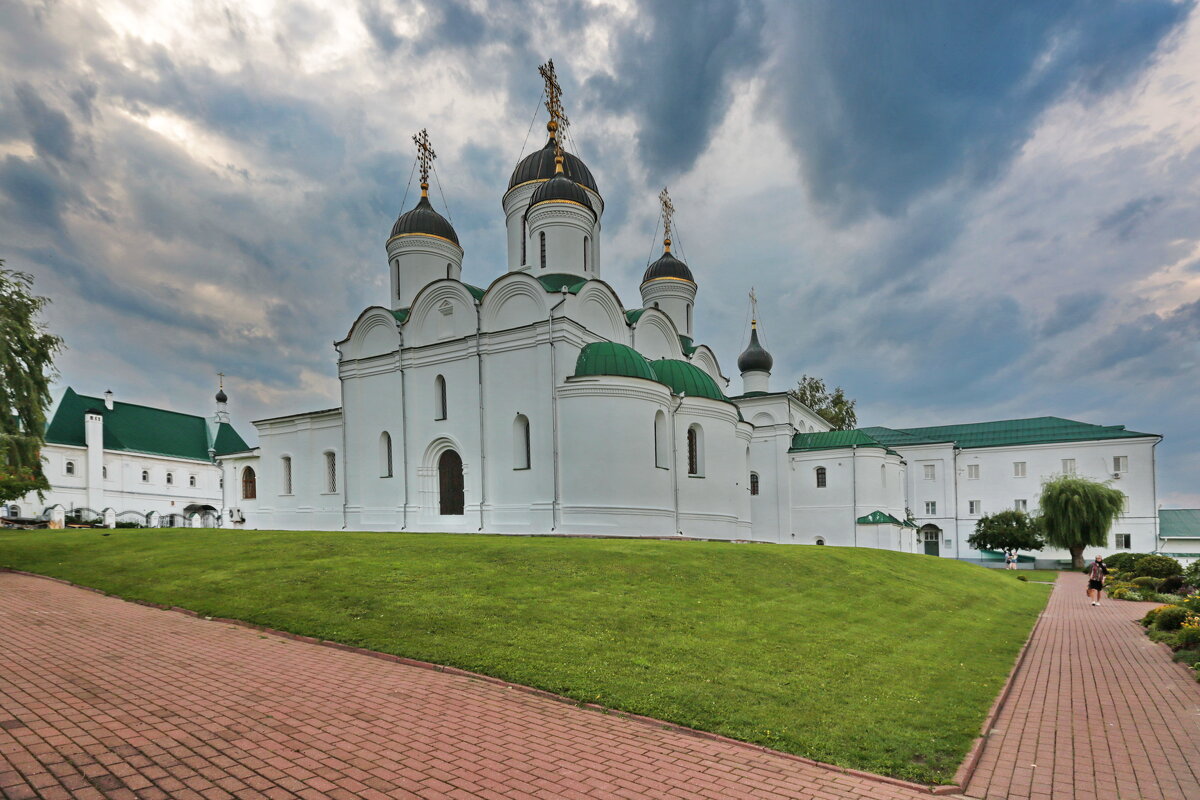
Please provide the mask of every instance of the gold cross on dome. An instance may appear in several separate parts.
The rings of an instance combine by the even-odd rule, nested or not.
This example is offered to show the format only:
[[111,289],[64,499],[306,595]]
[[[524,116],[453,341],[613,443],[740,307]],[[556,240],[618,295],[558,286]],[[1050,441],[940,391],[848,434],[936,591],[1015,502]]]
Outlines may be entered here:
[[418,151],[418,159],[421,171],[421,183],[427,186],[430,168],[434,159],[436,159],[436,154],[431,146],[427,131],[424,127],[418,134],[413,135],[413,140],[417,147]]
[[751,305],[752,317],[752,327],[756,327],[757,313],[757,296],[754,288],[752,287],[749,293],[749,297]]
[[557,78],[552,58],[539,67],[539,72],[545,82],[546,108],[551,118],[548,126],[552,135],[557,139],[560,133],[565,130],[569,123],[562,106],[561,100],[562,90]]
[[223,389],[223,378],[225,377],[225,373],[221,372],[217,372],[219,373],[215,373],[219,376],[219,388]]
[[675,209],[669,195],[668,189],[664,187],[659,196],[664,226],[664,236],[665,242],[669,247],[671,236],[673,216]]

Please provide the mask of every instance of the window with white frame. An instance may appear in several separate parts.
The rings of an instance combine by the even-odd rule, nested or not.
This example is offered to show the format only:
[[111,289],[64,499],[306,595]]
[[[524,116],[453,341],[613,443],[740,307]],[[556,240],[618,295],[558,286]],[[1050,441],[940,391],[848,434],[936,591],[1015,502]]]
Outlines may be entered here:
[[1113,472],[1118,473],[1122,473],[1128,470],[1128,456],[1113,456]]
[[324,453],[326,472],[326,485],[325,489],[326,493],[337,493],[337,487],[336,456],[331,450]]
[[1022,478],[1026,477],[1026,462],[1022,461],[1017,462],[1013,462],[1013,477]]
[[825,467],[817,467],[815,470],[815,476],[816,488],[827,488],[827,471]]
[[193,475],[189,475],[189,486],[194,489],[197,485],[197,476]]
[[969,515],[979,515],[981,512],[981,501],[977,500],[969,500]]
[[1076,460],[1073,458],[1061,460],[1061,472],[1065,475],[1074,475],[1076,471]]
[[923,475],[925,480],[934,480],[936,477],[936,465],[932,464],[925,464],[923,467]]
[[757,496],[760,492],[760,481],[759,476],[756,472],[751,472],[749,478],[749,488],[751,496]]
[[174,484],[174,478],[173,473],[167,471],[166,476],[166,483],[169,487]]
[[967,478],[970,480],[978,480],[980,476],[980,464],[967,464]]
[[1126,533],[1118,533],[1114,535],[1114,545],[1115,549],[1131,550],[1131,535]]
[[1028,508],[1027,503],[1027,499],[1014,499],[1014,510],[1023,512],[1027,512]]
[[282,494],[290,496],[293,492],[292,459],[289,455],[281,457]]
[[71,460],[66,460],[64,466],[64,471],[65,475],[72,476],[76,474],[76,466],[75,462]]
[[926,501],[924,505],[925,507],[925,515],[936,515],[937,511],[937,505],[936,501]]
[[1130,511],[1130,499],[1128,495],[1122,494],[1122,513],[1127,515]]
[[692,477],[703,477],[704,471],[704,445],[702,428],[696,423],[688,427],[687,436],[688,475]]
[[148,470],[141,470],[141,479],[143,483],[148,483],[150,479]]

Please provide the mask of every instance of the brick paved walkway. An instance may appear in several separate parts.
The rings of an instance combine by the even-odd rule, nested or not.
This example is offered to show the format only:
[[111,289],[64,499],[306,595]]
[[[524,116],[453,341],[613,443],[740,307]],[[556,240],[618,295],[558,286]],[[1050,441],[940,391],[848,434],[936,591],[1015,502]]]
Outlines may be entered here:
[[[1154,604],[1103,600],[1100,607],[1092,607],[1085,595],[1086,580],[1082,574],[1063,574],[1058,580],[1044,616],[1034,636],[1006,704],[996,722],[966,794],[973,797],[1049,800],[1197,800],[1200,796],[1200,686],[1168,658],[1163,647],[1150,641],[1133,621]],[[1084,710],[1088,699],[1100,707],[1085,725]]]
[[6,798],[174,798],[486,798],[877,798],[881,800],[923,797],[912,790],[827,770],[784,757],[575,707],[475,679],[441,673],[257,633],[252,630],[144,607],[39,578],[0,572],[0,792]]

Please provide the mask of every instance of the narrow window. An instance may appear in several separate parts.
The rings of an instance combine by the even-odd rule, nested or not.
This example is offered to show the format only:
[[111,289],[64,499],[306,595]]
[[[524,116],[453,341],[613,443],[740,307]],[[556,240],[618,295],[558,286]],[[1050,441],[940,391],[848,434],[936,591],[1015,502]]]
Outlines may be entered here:
[[1014,510],[1023,512],[1027,512],[1028,508],[1027,499],[1015,499],[1014,502]]
[[980,464],[969,464],[967,467],[967,478],[970,480],[978,480],[980,476]]
[[65,464],[64,470],[66,475],[71,476],[75,475],[75,462],[68,460]]
[[688,430],[687,435],[688,457],[688,475],[699,477],[703,475],[703,436],[701,427],[693,424]]
[[189,475],[189,486],[193,488],[197,487],[197,477],[194,475]]
[[451,278],[452,268],[452,264],[449,262],[447,262],[446,267],[446,278],[449,279]]
[[589,237],[585,236],[583,242],[583,268],[585,272],[589,270],[589,251],[590,241]]
[[108,477],[108,470],[107,465],[102,465],[102,479],[107,479]]
[[926,515],[936,515],[937,511],[937,505],[936,501],[925,501],[925,511]]
[[447,417],[447,392],[445,379],[442,375],[438,375],[435,380],[435,396],[434,400],[435,414],[435,420],[445,420]]
[[692,330],[692,306],[690,303],[686,305],[686,319],[687,335],[691,336]]
[[166,484],[169,486],[173,485],[174,480],[173,479],[173,473],[167,471],[166,476]]
[[654,420],[654,448],[655,466],[660,468],[669,469],[666,415],[660,410],[656,412]]
[[141,470],[141,479],[143,483],[149,483],[149,474],[148,470]]
[[1022,462],[1013,462],[1013,477],[1021,478],[1026,477],[1026,462],[1020,461]]
[[1118,533],[1119,534],[1115,534],[1115,549],[1122,549],[1127,550],[1131,549],[1131,535]]
[[380,450],[380,476],[386,478],[393,477],[392,439],[387,431],[381,433],[379,442]]
[[882,487],[886,488],[887,484],[887,476],[886,465],[880,465],[881,485]]
[[337,493],[336,459],[335,454],[331,451],[324,452],[326,471],[326,493]]
[[293,492],[292,477],[292,460],[290,456],[282,456],[281,461],[282,485],[282,493],[285,495],[291,495]]
[[750,493],[753,497],[759,495],[760,488],[759,475],[751,471],[749,481]]
[[1128,495],[1122,494],[1123,500],[1122,513],[1128,514],[1130,510],[1130,499]]
[[539,232],[540,258],[540,265],[544,270],[546,267],[546,235],[544,231]]
[[969,515],[976,515],[980,514],[981,501],[977,500],[970,500],[969,503]]
[[1065,475],[1074,475],[1076,470],[1076,460],[1072,458],[1070,459],[1062,459],[1061,463],[1062,469],[1062,473]]
[[815,471],[816,488],[827,488],[827,472],[825,467],[817,467]]
[[936,465],[932,464],[925,464],[923,467],[924,480],[935,480],[936,476]]
[[525,415],[517,414],[513,426],[513,453],[514,469],[529,469],[531,465],[531,449],[529,420]]
[[254,469],[248,466],[242,470],[242,499],[256,499],[256,477]]
[[521,254],[520,263],[523,267],[527,262],[527,220],[526,215],[523,214],[521,218]]
[[1122,473],[1128,470],[1128,456],[1113,456],[1113,473]]

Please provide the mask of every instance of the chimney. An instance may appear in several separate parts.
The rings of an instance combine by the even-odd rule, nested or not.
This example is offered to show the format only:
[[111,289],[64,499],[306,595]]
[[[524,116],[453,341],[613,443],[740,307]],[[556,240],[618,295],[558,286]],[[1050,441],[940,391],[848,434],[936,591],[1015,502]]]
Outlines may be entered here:
[[105,391],[104,395],[105,409],[112,411],[114,406],[113,401],[113,393],[110,389]]

